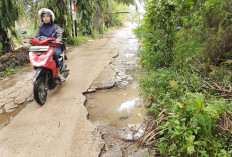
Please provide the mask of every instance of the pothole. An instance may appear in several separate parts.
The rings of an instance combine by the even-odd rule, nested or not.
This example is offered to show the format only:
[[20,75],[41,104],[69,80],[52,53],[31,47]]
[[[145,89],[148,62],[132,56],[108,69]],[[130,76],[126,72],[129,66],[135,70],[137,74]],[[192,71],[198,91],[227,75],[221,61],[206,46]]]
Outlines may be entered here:
[[16,109],[13,110],[15,111],[10,112],[6,112],[0,115],[0,129],[4,128],[5,127],[11,123],[14,119],[14,117],[18,115],[27,105],[27,103],[25,103],[21,105]]
[[[109,89],[99,89],[87,94],[86,95],[87,100],[85,105],[88,111],[88,116],[89,120],[93,122],[98,129],[105,143],[105,145],[100,155],[98,156],[105,157],[112,156],[112,154],[119,156],[129,156],[136,153],[144,154],[148,154],[147,150],[138,146],[138,140],[143,136],[146,127],[144,123],[144,119],[146,114],[146,108],[144,107],[146,103],[140,95],[139,92],[139,86],[136,79],[138,75],[136,72],[135,74],[136,68],[128,68],[123,71],[125,77],[122,77],[122,79],[117,79],[119,72],[115,75],[116,81],[115,85]],[[126,78],[132,78],[128,82]]]
[[132,28],[128,29],[124,29],[115,35],[119,37],[115,43],[119,48],[117,58],[115,58],[109,66],[108,65],[85,93],[86,99],[87,99],[85,105],[88,111],[88,117],[90,121],[94,123],[101,135],[103,140],[105,141],[105,145],[100,155],[101,157],[114,156],[129,156],[139,154],[148,155],[148,150],[139,147],[138,141],[144,134],[146,126],[144,123],[144,119],[146,114],[145,102],[139,93],[139,87],[137,79],[139,75],[139,67],[137,53],[139,46],[138,42],[132,32]]
[[143,121],[146,110],[143,105],[143,100],[139,95],[138,83],[132,82],[123,90],[116,87],[109,90],[101,90],[95,93],[89,94],[87,96],[88,101],[87,99],[86,107],[89,113],[89,119],[92,121],[103,121],[107,123],[111,126],[117,127],[119,128],[128,126],[128,124],[133,124],[142,123]]

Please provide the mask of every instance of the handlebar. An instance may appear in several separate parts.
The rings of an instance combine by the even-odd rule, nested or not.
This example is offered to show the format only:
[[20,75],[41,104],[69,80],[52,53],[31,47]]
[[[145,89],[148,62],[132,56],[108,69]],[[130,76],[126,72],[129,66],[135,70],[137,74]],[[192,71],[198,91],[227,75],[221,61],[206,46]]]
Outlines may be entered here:
[[62,44],[64,43],[60,42],[59,43],[53,40],[48,40],[47,43]]
[[55,43],[55,41],[51,40],[46,41],[49,43]]
[[32,38],[30,39],[30,43],[34,45],[41,45],[56,44],[64,44],[60,42],[61,43],[57,43],[55,38],[49,38],[51,37],[47,38],[41,41],[40,40],[36,38]]

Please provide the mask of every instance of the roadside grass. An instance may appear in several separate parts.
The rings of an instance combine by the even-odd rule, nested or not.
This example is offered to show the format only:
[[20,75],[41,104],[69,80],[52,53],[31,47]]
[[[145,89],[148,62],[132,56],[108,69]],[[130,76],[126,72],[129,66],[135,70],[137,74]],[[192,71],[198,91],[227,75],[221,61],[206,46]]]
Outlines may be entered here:
[[30,63],[26,64],[26,65],[14,68],[9,68],[5,70],[7,71],[0,72],[0,77],[3,77],[8,76],[14,74],[23,69],[26,68],[30,67]]
[[[192,27],[183,27],[179,30],[173,29],[173,32],[169,32],[163,20],[158,21],[161,16],[154,16],[158,14],[164,15],[165,12],[158,12],[152,7],[158,7],[152,2],[145,18],[145,23],[143,23],[134,31],[142,44],[139,54],[143,72],[140,79],[141,94],[149,98],[150,102],[148,110],[148,114],[150,118],[147,123],[148,125],[146,133],[140,141],[141,145],[157,150],[157,155],[170,156],[231,156],[232,152],[232,109],[231,96],[232,86],[231,71],[232,65],[230,62],[231,56],[231,49],[227,49],[219,46],[223,39],[231,38],[230,34],[223,30],[216,33],[212,29],[207,27],[203,29],[200,29],[206,25],[203,22]],[[231,25],[223,29],[232,30]],[[168,14],[167,19],[170,19]],[[173,33],[172,36],[167,36]]]

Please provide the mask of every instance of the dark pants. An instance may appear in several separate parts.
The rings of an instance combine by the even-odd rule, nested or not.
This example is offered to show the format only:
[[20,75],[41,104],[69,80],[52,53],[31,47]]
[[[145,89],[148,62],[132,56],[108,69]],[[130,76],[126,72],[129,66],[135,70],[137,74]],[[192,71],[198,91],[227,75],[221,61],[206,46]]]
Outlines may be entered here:
[[60,68],[59,59],[60,55],[62,52],[60,47],[54,47],[54,51],[53,58],[55,60],[56,64],[56,68]]

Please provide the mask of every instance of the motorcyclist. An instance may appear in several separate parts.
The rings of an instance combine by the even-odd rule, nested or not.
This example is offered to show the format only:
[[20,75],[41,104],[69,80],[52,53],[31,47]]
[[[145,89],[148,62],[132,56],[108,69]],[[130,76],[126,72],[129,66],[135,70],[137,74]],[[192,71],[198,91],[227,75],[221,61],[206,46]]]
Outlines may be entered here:
[[[49,37],[57,38],[56,39],[56,43],[60,43],[62,41],[62,37],[63,29],[61,29],[58,25],[54,24],[55,17],[53,12],[49,9],[45,8],[43,8],[39,10],[38,14],[41,19],[43,23],[37,30],[35,34],[35,37],[38,38],[42,36]],[[60,70],[59,57],[62,52],[61,47],[59,46],[55,46],[54,48],[54,52],[53,59],[55,60],[56,64],[56,71],[57,71],[56,75],[62,82],[66,80],[65,79],[60,73]]]

